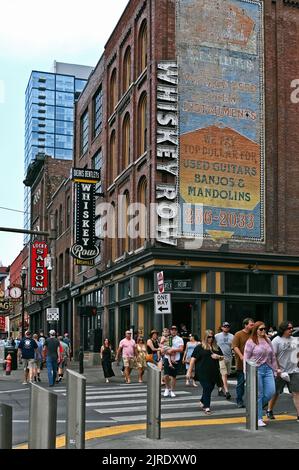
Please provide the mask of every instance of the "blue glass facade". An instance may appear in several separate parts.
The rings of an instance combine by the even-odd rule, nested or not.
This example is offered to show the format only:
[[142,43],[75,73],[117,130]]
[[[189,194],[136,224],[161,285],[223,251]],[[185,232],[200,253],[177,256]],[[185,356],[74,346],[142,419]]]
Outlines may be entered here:
[[[38,153],[42,153],[60,159],[72,159],[73,145],[74,103],[78,98],[88,80],[75,78],[75,76],[32,71],[27,87],[25,97],[25,157],[24,164],[25,176],[30,164]],[[24,198],[24,229],[30,229],[30,188],[25,187]],[[29,240],[29,236],[25,236],[25,243]]]

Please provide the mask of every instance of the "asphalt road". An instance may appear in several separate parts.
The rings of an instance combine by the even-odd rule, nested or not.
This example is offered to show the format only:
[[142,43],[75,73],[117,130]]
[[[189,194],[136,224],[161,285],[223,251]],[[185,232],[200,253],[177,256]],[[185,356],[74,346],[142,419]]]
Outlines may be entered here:
[[[86,401],[86,431],[94,429],[113,427],[117,425],[146,423],[146,383],[139,384],[135,372],[132,378],[132,384],[126,385],[118,369],[116,375],[109,384],[106,384],[100,367],[85,368],[85,375],[87,380]],[[21,444],[28,441],[29,410],[30,385],[22,385],[23,372],[20,368],[18,371],[13,371],[10,376],[3,375],[2,370],[0,377],[0,402],[12,406],[13,410],[13,445]],[[207,418],[198,407],[200,387],[195,388],[185,385],[185,381],[182,376],[177,382],[176,398],[161,398],[162,406],[162,421],[178,421]],[[229,382],[232,399],[227,401],[224,397],[219,397],[216,388],[213,393],[211,407],[213,413],[211,418],[241,417],[245,415],[245,409],[237,409],[235,401],[235,380],[231,378]],[[46,371],[42,371],[42,382],[38,384],[58,395],[57,424],[57,435],[65,433],[66,405],[66,385],[64,381],[49,389]],[[293,403],[289,394],[283,393],[275,410],[277,414],[295,414]],[[39,419],[37,413],[34,418]]]

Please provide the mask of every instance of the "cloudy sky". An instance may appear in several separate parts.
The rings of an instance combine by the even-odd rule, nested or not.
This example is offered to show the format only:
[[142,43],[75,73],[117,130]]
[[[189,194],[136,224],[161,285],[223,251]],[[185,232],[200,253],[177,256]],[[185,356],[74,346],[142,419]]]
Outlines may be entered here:
[[[23,228],[23,194],[24,164],[24,127],[25,91],[30,74],[32,70],[52,71],[53,60],[95,66],[103,51],[104,46],[126,5],[129,0],[110,0],[106,2],[102,0],[51,0],[51,2],[42,2],[38,0],[1,0],[0,34],[0,198],[0,227]],[[10,265],[23,247],[23,235],[0,232],[0,263]]]

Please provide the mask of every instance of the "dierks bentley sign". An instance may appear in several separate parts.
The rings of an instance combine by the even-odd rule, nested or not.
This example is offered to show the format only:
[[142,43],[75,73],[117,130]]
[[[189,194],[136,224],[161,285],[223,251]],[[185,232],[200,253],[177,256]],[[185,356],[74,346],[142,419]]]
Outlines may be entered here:
[[94,259],[99,255],[99,249],[95,244],[95,188],[96,184],[99,180],[99,172],[95,170],[79,169],[73,169],[72,176],[75,183],[76,193],[75,220],[75,243],[70,250],[78,265],[94,265]]
[[48,253],[48,247],[47,243],[40,241],[35,241],[31,247],[31,292],[36,295],[41,295],[46,293],[48,289],[48,271],[44,264],[44,261]]

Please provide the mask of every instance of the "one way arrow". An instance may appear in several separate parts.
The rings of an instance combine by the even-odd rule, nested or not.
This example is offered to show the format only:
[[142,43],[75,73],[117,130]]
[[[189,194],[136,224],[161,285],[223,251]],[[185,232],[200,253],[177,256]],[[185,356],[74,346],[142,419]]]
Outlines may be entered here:
[[166,308],[164,308],[161,306],[157,309],[161,312],[164,310],[168,310],[167,306]]

